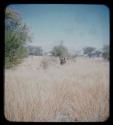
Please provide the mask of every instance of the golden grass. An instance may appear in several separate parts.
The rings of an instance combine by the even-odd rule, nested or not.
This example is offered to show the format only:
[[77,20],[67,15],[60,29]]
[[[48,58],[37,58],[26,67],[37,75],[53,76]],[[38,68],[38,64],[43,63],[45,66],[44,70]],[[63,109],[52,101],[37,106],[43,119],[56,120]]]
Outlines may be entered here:
[[[82,58],[77,58],[76,61],[69,61],[64,65],[61,66],[58,59],[51,59],[47,57],[30,57],[25,59],[23,63],[18,66],[17,68],[9,70],[5,70],[5,116],[7,120],[14,121],[31,121],[36,122],[47,121],[51,122],[55,121],[56,122],[60,122],[64,121],[66,122],[70,121],[74,122],[79,121],[79,122],[92,121],[106,121],[109,116],[109,63],[101,60]],[[48,68],[44,69],[41,65],[41,61],[45,59],[49,62]]]

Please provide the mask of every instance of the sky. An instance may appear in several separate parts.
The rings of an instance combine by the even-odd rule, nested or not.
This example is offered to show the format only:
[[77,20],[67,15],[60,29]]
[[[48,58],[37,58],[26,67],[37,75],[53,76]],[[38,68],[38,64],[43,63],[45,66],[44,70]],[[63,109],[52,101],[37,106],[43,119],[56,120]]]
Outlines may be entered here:
[[109,9],[108,7],[104,5],[76,4],[14,4],[7,6],[14,9],[20,13],[24,22],[29,26],[31,34],[32,34],[32,41],[29,45],[40,46],[44,49],[43,50],[47,52],[51,50],[54,46],[59,45],[63,40],[63,44],[67,47],[68,47],[69,51],[73,53],[87,46],[92,46],[98,48],[96,49],[101,49],[104,45],[109,44],[110,40],[109,35],[110,35],[109,22]]

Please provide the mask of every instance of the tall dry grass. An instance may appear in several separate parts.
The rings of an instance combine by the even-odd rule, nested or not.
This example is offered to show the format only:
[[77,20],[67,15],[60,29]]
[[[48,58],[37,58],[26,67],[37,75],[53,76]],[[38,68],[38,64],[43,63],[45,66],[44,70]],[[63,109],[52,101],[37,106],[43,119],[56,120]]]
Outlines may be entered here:
[[[59,65],[59,60],[51,59],[47,57],[30,57],[26,59],[25,58],[24,62],[14,69],[5,71],[5,111],[4,113],[7,120],[14,121],[32,121],[36,122],[47,121],[51,122],[55,121],[56,122],[60,122],[64,121],[66,122],[70,121],[74,122],[79,121],[79,122],[92,121],[106,121],[109,116],[109,63],[101,60],[82,58],[77,58],[76,61],[69,61],[64,65]],[[50,62],[46,71],[41,65],[41,63],[44,58]]]

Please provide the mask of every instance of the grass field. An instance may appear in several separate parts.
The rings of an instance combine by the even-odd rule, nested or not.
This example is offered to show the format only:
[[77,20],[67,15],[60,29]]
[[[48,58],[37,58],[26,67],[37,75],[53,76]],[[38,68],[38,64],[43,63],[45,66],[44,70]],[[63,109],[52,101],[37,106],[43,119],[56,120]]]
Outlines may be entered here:
[[73,122],[80,121],[78,122],[93,121],[106,121],[109,116],[109,62],[104,61],[100,59],[95,59],[81,58],[79,57],[75,60],[69,60],[66,64],[62,65],[59,64],[59,60],[55,58],[45,57],[30,57],[30,56],[24,60],[22,64],[14,68],[9,70],[5,70],[5,82],[4,86],[5,90],[5,106],[4,113],[7,120],[14,121],[20,121],[47,122]]

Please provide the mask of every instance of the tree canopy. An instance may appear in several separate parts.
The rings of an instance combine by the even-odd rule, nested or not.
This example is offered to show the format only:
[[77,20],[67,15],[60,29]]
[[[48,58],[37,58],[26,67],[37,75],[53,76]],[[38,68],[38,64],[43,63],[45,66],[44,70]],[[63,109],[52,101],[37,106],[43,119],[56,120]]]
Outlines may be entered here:
[[109,51],[109,45],[104,45],[102,51],[103,49],[103,58],[109,60],[110,56]]
[[16,64],[18,64],[22,58],[24,58],[27,53],[25,46],[26,43],[31,40],[29,34],[28,26],[22,22],[22,19],[20,14],[14,10],[8,7],[7,6],[5,13],[5,67],[8,68],[9,68],[15,65]]
[[42,56],[43,54],[43,50],[41,46],[29,46],[27,47],[28,53],[29,55]]
[[92,47],[88,46],[90,47],[87,47],[83,48],[83,50],[84,54],[90,57],[93,51],[95,51],[96,48]]
[[54,46],[54,47],[51,52],[53,56],[59,57],[64,56],[68,56],[69,54],[68,49],[61,43],[60,45]]

